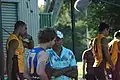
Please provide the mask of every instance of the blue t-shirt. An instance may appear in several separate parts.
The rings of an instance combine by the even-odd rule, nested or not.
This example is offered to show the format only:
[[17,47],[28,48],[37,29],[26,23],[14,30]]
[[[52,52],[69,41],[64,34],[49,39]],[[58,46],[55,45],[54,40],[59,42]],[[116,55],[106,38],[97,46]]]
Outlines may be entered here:
[[[54,50],[52,48],[47,50],[47,52],[49,56],[49,61],[48,66],[50,66],[56,69],[61,69],[67,67],[73,66],[77,66],[74,54],[73,53],[71,50],[66,48],[62,46],[62,49],[61,54],[59,57]],[[70,80],[70,78],[66,76],[62,75],[63,76],[60,76],[54,79],[55,80]]]
[[36,72],[37,64],[38,59],[36,58],[38,58],[38,54],[40,51],[44,51],[45,49],[38,47],[37,48],[33,48],[32,51],[31,49],[28,55],[28,67],[30,70],[30,72],[31,74]]

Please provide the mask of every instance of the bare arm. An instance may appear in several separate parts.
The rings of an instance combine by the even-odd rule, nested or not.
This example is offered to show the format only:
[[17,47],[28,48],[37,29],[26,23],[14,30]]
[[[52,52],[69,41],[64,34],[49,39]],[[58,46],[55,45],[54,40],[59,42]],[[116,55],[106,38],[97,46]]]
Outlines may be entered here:
[[105,57],[107,61],[111,66],[112,68],[113,66],[113,65],[112,61],[110,57],[110,54],[108,52],[108,41],[105,37],[102,41],[102,50]]
[[15,50],[16,50],[19,44],[17,40],[11,40],[8,45],[9,45],[9,47],[7,53],[8,54],[7,57],[8,61],[7,59],[8,63],[7,61],[8,67],[7,65],[8,75],[8,79],[11,80],[11,76],[12,72],[13,63],[12,59],[15,54]]
[[83,72],[83,76],[81,77],[85,78],[85,72],[87,59],[87,54],[86,56],[87,52],[86,49],[83,53],[82,58],[83,67],[82,65]]
[[50,77],[53,76],[58,77],[62,75],[68,76],[69,77],[76,78],[78,74],[77,70],[77,66],[71,66],[73,67],[68,67],[60,69],[55,69],[51,67],[45,67],[48,69],[46,70],[49,76],[50,73]]
[[78,73],[77,66],[74,54],[73,55],[72,51],[70,51],[71,55],[68,57],[70,57],[69,61],[70,60],[69,66],[64,68],[55,70],[54,73],[55,76],[59,76],[63,75],[73,78],[77,78]]
[[53,74],[52,72],[52,76],[59,77],[57,76],[66,75],[64,74],[71,70],[73,69],[70,67],[65,67],[67,68],[57,69],[52,68]]
[[83,60],[83,68],[82,66],[83,70],[83,78],[85,78],[85,68],[86,60]]
[[77,79],[78,77],[78,73],[76,60],[74,55],[72,51],[70,51],[71,55],[70,56],[70,67],[69,65],[70,70],[66,72],[65,72],[64,76],[65,75],[72,78]]
[[118,42],[118,48],[120,54],[120,42]]
[[67,71],[69,72],[64,73],[64,75],[75,79],[77,80],[78,74],[77,66],[73,66],[72,65],[71,70]]
[[40,80],[49,80],[47,75],[45,71],[46,64],[48,59],[47,53],[43,51],[39,53],[43,55],[38,55],[38,62],[37,69],[37,73],[40,77]]

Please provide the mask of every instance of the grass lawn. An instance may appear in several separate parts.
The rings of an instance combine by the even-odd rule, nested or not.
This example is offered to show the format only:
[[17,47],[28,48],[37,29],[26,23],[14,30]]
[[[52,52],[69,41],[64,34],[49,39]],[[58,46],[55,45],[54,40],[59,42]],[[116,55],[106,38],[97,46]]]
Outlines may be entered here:
[[[77,62],[78,68],[78,80],[80,80],[80,79],[82,76],[82,62]],[[3,80],[7,80],[7,76],[5,74],[5,79]]]
[[77,62],[78,68],[78,79],[80,80],[80,79],[82,76],[82,62]]

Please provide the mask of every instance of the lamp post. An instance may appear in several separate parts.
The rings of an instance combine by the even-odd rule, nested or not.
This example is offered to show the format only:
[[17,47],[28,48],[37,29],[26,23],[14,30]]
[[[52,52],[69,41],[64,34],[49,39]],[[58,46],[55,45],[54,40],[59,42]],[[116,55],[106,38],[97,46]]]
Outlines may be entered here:
[[75,32],[75,21],[74,10],[74,6],[75,0],[71,0],[71,20],[72,32],[72,48],[74,55],[75,53],[75,40],[74,36]]

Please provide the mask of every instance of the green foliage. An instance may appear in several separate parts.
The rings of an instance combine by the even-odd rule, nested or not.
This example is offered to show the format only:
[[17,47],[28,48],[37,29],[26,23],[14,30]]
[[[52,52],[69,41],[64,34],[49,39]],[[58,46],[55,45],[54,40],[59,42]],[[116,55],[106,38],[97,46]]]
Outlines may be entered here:
[[82,59],[82,55],[83,51],[87,48],[87,40],[86,31],[86,27],[87,27],[83,21],[78,21],[77,23],[76,21],[75,32],[75,43],[76,57],[78,61],[81,61]]
[[[75,49],[75,53],[77,61],[81,61],[82,59],[82,55],[83,51],[87,48],[86,43],[87,45],[86,41],[87,42],[86,38],[87,40],[86,35],[86,26],[84,22],[82,21],[78,21],[77,23],[76,21],[75,32],[74,36],[75,42],[75,47],[74,45]],[[71,49],[72,51],[72,43],[73,45],[72,38],[72,30],[71,26],[69,26],[66,24],[59,24],[55,26],[57,27],[56,28],[61,31],[63,32],[64,36],[64,46],[65,46]]]
[[120,23],[120,13],[119,15],[120,11],[120,7],[118,7],[108,4],[104,3],[101,3],[97,4],[91,4],[88,8],[88,15],[87,19],[84,20],[87,21],[87,24],[91,32],[91,29],[93,31],[94,29],[95,33],[97,31],[97,27],[99,23],[99,22],[103,21],[106,22],[113,28],[112,33],[116,32],[115,31],[120,29],[119,25],[120,25],[119,21]]
[[[96,34],[98,30],[99,23],[102,21],[106,22],[113,28],[112,33],[116,32],[115,31],[120,29],[120,7],[116,7],[116,6],[105,3],[101,3],[103,2],[99,3],[95,4],[96,3],[89,5],[89,6],[87,10],[87,17],[85,17],[85,13],[86,12],[82,11],[79,13],[77,12],[76,11],[74,16],[76,17],[75,22],[76,20],[75,25],[75,31],[74,35],[75,39],[75,52],[77,60],[80,61],[81,59],[82,52],[87,48],[87,43],[86,32],[86,28],[87,26],[89,31],[90,37],[90,38],[95,37]],[[60,12],[57,23],[56,22],[56,27],[59,31],[60,29],[64,34],[64,46],[68,47],[68,48],[72,49],[72,36],[71,19],[71,5],[70,1],[72,0],[64,0],[64,3]],[[120,2],[119,0],[106,0],[107,1],[115,3],[115,1],[117,1],[119,4]]]
[[[72,43],[73,45],[72,38],[72,34],[71,19],[71,7],[70,3],[68,4],[65,3],[68,3],[64,1],[65,5],[64,3],[61,10],[61,11],[59,15],[58,22],[57,22],[55,27],[59,30],[63,32],[64,34],[64,46],[65,46],[71,49],[71,51],[73,46]],[[75,32],[74,35],[75,43],[75,47],[74,45],[75,49],[75,53],[77,61],[81,61],[82,59],[82,55],[83,51],[87,48],[87,43],[85,42],[87,42],[86,38],[87,40],[86,35],[86,31],[87,23],[81,20],[77,20],[76,18],[75,29],[74,28]],[[80,16],[76,15],[74,16],[78,17]]]
[[[57,21],[56,25],[65,25],[70,26],[71,22],[70,12],[71,14],[70,9],[70,4],[66,5],[68,4],[63,4],[58,18],[58,23]],[[64,0],[64,2],[65,2],[65,1]]]

